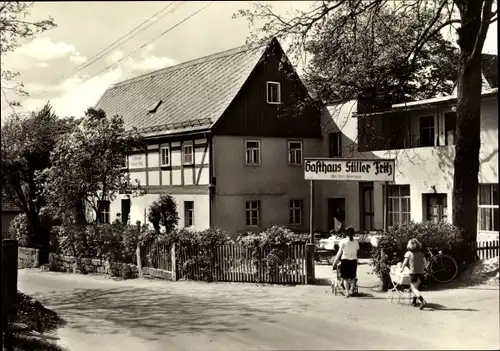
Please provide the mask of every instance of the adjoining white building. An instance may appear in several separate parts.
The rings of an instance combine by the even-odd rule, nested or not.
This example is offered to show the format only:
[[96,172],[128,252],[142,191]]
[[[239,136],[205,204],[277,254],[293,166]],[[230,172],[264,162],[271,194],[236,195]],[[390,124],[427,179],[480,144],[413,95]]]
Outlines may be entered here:
[[[319,212],[315,218],[316,228],[324,232],[330,227],[336,206],[344,207],[346,224],[366,231],[383,229],[385,225],[390,226],[408,221],[443,220],[451,221],[452,205],[453,164],[455,153],[454,139],[456,115],[455,111],[456,95],[391,106],[386,111],[358,113],[359,104],[356,100],[326,107],[323,116],[324,134],[322,156],[349,158],[388,158],[396,160],[395,181],[388,184],[388,204],[384,207],[384,182],[331,181],[317,181],[315,203]],[[483,88],[481,107],[481,137],[479,187],[478,240],[498,239],[499,227],[498,176],[498,89],[486,84]],[[376,132],[370,135],[370,130]]]

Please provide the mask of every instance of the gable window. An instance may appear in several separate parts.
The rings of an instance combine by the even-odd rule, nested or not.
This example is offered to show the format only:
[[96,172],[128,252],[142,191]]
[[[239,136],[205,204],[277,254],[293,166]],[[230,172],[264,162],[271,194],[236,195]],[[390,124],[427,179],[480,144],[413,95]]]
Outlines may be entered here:
[[301,225],[302,223],[302,218],[303,200],[298,199],[294,199],[289,201],[289,223],[292,225]]
[[448,112],[450,113],[445,113],[444,118],[445,116],[445,145],[450,146],[455,144],[455,139],[456,117],[456,112]]
[[329,147],[329,157],[342,157],[342,153],[341,151],[342,147],[341,142],[341,134],[340,132],[336,132],[334,133],[329,133],[329,139],[328,137]]
[[301,165],[302,163],[302,142],[300,141],[289,141],[288,144],[288,160],[289,164],[296,165]]
[[267,99],[267,103],[270,104],[280,104],[281,102],[281,87],[279,82],[276,82],[268,81],[266,85]]
[[246,201],[246,226],[251,227],[258,227],[260,224],[260,211],[261,205],[260,201]]
[[422,147],[435,146],[435,127],[434,116],[423,116],[419,118],[419,146]]
[[499,232],[499,188],[498,184],[479,184],[478,195],[478,221],[479,231],[490,232]]
[[410,185],[388,185],[388,225],[391,226],[400,225],[409,222],[411,217],[410,204]]
[[165,147],[161,147],[160,151],[161,165],[162,166],[170,166],[170,148],[167,146],[163,146]]
[[185,142],[183,145],[182,157],[184,166],[185,165],[192,165],[193,163],[193,146],[192,142]]
[[101,200],[97,201],[98,214],[98,218],[97,218],[99,223],[110,223],[110,202],[106,200],[102,201]]
[[260,141],[254,141],[249,140],[245,141],[245,163],[248,165],[259,165],[260,163]]
[[190,227],[194,226],[194,201],[185,201],[184,204],[185,225],[185,227]]

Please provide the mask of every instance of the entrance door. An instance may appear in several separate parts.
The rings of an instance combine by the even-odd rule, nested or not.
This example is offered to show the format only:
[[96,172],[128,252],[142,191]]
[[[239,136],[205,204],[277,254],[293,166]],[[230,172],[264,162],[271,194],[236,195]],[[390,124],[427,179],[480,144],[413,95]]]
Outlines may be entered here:
[[334,218],[337,218],[345,227],[345,198],[329,198],[328,201],[328,230],[330,230],[334,229]]
[[364,231],[370,231],[374,229],[374,193],[373,182],[363,182],[359,184],[360,186],[360,229]]
[[426,217],[425,215],[426,220],[435,222],[442,221],[447,219],[447,194],[441,193],[437,193],[433,194],[424,194],[424,203],[426,207]]
[[122,222],[123,224],[127,224],[128,223],[131,206],[131,200],[129,199],[122,199],[121,202],[121,210]]

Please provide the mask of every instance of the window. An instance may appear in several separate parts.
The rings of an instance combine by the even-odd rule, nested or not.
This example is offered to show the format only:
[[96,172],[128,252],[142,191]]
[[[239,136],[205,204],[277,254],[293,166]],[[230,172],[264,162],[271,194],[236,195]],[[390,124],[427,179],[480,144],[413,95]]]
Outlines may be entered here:
[[422,116],[419,120],[419,146],[422,147],[431,146],[435,146],[435,129],[434,116]]
[[289,203],[289,215],[290,215],[289,219],[289,223],[292,225],[301,225],[302,223],[302,216],[303,200],[299,200],[295,199],[296,200],[290,200]]
[[288,154],[288,160],[289,164],[297,165],[301,165],[302,163],[302,142],[300,141],[289,141],[288,144],[289,153]]
[[260,163],[260,142],[258,141],[245,141],[245,163],[248,165],[259,165]]
[[456,117],[456,113],[454,112],[448,112],[450,113],[445,113],[445,145],[451,146],[450,145],[455,145],[455,137]]
[[479,184],[478,195],[478,221],[479,231],[499,232],[499,193],[498,184]]
[[329,157],[342,157],[342,153],[341,151],[342,147],[341,142],[341,134],[340,132],[336,132],[334,133],[330,133],[328,138],[329,142]]
[[256,227],[260,225],[260,201],[247,201],[246,204],[246,226],[252,227]]
[[185,201],[184,204],[185,225],[185,227],[190,227],[194,226],[194,202],[192,201]]
[[163,146],[165,147],[161,147],[160,152],[160,165],[163,166],[170,166],[170,148],[167,146]]
[[410,204],[410,185],[388,185],[388,225],[391,226],[400,225],[409,222],[411,217]]
[[183,144],[183,155],[182,153],[183,160],[183,164],[186,165],[192,165],[193,163],[193,145],[191,142],[187,142]]
[[281,98],[280,83],[278,82],[267,82],[267,103],[270,104],[280,104],[281,102]]
[[98,218],[97,218],[99,223],[110,223],[110,202],[108,201],[99,201],[97,202],[98,212]]

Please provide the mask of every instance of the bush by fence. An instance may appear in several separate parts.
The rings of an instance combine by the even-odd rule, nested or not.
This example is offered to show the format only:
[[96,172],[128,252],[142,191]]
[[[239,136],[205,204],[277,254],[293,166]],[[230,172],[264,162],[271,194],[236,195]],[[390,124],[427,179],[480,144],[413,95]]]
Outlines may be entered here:
[[[411,222],[392,227],[379,239],[377,250],[373,250],[372,257],[372,263],[376,274],[380,277],[386,276],[390,266],[403,261],[404,255],[407,250],[406,245],[411,238],[415,238],[421,242],[425,251],[425,247],[438,248],[453,256],[459,265],[461,264],[460,255],[463,241],[460,230],[448,222],[428,222]],[[384,254],[382,256],[382,249]]]

